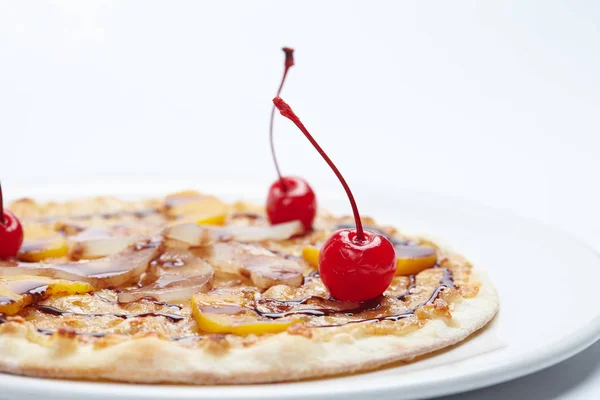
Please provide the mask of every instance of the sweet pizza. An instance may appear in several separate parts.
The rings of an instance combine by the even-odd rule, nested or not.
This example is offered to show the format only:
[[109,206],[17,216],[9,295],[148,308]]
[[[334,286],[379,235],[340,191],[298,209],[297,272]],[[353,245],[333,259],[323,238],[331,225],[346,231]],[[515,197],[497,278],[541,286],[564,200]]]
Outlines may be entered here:
[[[266,207],[245,202],[227,203],[209,194],[186,191],[151,199],[127,202],[110,196],[63,202],[41,202],[26,198],[13,202],[0,215],[0,372],[44,377],[153,383],[230,384],[287,381],[369,370],[397,361],[407,361],[457,343],[487,324],[498,310],[498,298],[490,281],[464,258],[424,238],[409,236],[367,217],[361,217],[351,191],[344,178],[286,102],[276,96],[273,106],[297,125],[337,175],[348,196],[354,216],[336,216],[318,208],[315,193],[304,179],[281,176],[270,188]],[[285,77],[293,61],[291,49],[286,49]]]

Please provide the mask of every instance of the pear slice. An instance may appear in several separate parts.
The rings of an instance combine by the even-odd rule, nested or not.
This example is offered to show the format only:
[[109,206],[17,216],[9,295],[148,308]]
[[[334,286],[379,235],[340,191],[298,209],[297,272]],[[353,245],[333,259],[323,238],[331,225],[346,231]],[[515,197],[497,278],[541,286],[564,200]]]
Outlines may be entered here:
[[188,303],[195,293],[206,292],[211,289],[214,276],[214,269],[205,261],[186,250],[176,249],[168,249],[152,263],[158,268],[156,281],[142,287],[118,292],[118,302],[123,303],[133,302],[143,298],[150,298],[165,302]]
[[275,254],[264,248],[250,244],[244,244],[236,242],[224,242],[222,243],[216,243],[208,248],[199,250],[210,264],[224,272],[237,273],[252,280],[253,284],[260,289],[267,289],[276,285],[287,285],[293,287],[300,287],[303,282],[302,268],[296,261],[287,259],[282,256]]
[[116,287],[135,281],[147,269],[150,262],[157,256],[162,246],[160,242],[144,241],[131,246],[119,253],[105,258],[75,262],[51,263],[21,263],[6,261],[0,263],[0,276],[28,275],[43,276],[51,278],[86,282],[98,289]]
[[286,240],[303,231],[302,225],[299,220],[290,222],[268,226],[211,226],[210,224],[184,223],[171,226],[167,228],[163,231],[163,236],[168,239],[173,239],[195,247],[208,245],[214,242],[233,240],[247,242],[259,242],[267,240]]

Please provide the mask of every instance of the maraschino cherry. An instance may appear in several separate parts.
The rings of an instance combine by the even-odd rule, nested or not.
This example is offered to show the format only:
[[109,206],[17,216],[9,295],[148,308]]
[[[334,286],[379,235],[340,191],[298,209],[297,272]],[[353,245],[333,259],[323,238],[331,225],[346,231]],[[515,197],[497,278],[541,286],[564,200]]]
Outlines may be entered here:
[[[273,106],[270,118],[270,126],[269,131],[271,151],[278,178],[270,187],[267,200],[267,214],[271,224],[277,224],[296,220],[300,220],[304,227],[307,231],[311,229],[316,213],[316,197],[310,185],[304,180],[298,177],[283,177],[280,171],[274,147],[273,136],[273,126],[275,111],[275,106]],[[285,59],[284,70],[281,82],[276,95],[279,96],[283,87],[289,68],[294,65],[293,49],[284,46]]]
[[375,298],[383,294],[391,282],[395,274],[396,266],[396,257],[394,247],[388,239],[381,235],[363,229],[356,202],[350,189],[342,175],[328,156],[307,130],[303,124],[290,107],[279,97],[275,97],[273,102],[283,116],[291,120],[303,133],[335,173],[345,190],[352,208],[357,229],[344,229],[336,231],[322,246],[319,257],[319,272],[322,280],[332,296],[340,300],[361,302]]
[[16,216],[7,209],[4,209],[3,204],[2,188],[0,183],[0,258],[10,258],[16,256],[23,242],[23,230],[20,222]]

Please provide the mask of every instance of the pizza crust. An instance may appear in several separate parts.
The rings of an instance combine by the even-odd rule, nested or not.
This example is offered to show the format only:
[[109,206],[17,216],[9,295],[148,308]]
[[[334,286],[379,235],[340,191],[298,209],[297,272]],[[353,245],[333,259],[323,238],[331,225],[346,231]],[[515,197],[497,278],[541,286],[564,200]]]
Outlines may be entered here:
[[229,384],[289,381],[369,370],[397,361],[406,360],[450,346],[461,341],[487,324],[498,311],[498,296],[488,278],[480,272],[473,270],[470,278],[481,282],[478,294],[454,304],[451,323],[439,319],[431,320],[421,328],[402,335],[365,335],[356,323],[357,336],[340,328],[310,328],[312,335],[291,334],[287,332],[268,336],[246,346],[219,347],[217,337],[208,345],[193,347],[154,336],[129,339],[116,344],[102,347],[66,334],[44,345],[28,340],[30,333],[26,324],[6,323],[0,336],[0,371],[31,376],[93,380],[108,380],[141,383]]

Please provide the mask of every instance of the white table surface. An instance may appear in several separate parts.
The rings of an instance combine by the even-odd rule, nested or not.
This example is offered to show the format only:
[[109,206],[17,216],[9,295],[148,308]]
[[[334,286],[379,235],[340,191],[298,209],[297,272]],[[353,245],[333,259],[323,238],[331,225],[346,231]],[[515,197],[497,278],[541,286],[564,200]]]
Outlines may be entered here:
[[[124,2],[86,1],[0,2],[0,177],[6,192],[16,185],[74,181],[92,185],[94,179],[146,179],[177,177],[196,178],[201,186],[202,176],[240,177],[270,183],[274,175],[267,144],[268,113],[282,67],[281,45],[295,46],[297,65],[291,70],[283,95],[338,164],[360,198],[371,195],[369,181],[387,182],[396,190],[423,190],[448,194],[516,212],[557,226],[600,250],[600,191],[598,187],[600,132],[600,5],[592,1],[392,2],[318,1]],[[516,381],[455,397],[463,399],[547,398],[574,399],[600,398],[600,343],[585,352],[550,369]],[[339,184],[299,133],[287,121],[277,119],[277,144],[284,173],[306,176],[317,190]]]

